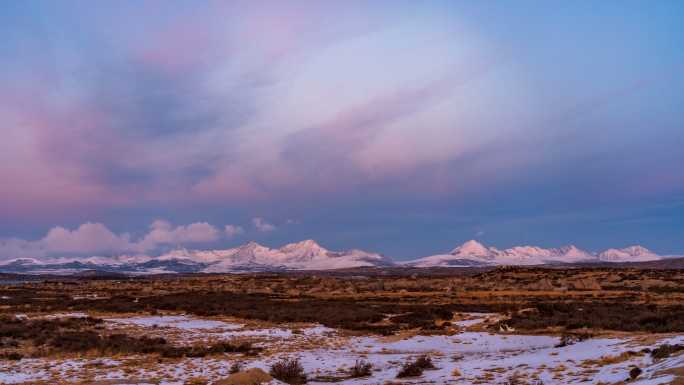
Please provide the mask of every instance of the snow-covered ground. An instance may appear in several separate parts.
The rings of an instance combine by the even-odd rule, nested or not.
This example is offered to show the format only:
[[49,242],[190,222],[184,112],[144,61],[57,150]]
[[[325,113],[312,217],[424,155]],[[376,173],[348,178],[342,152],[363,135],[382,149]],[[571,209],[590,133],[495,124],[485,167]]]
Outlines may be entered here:
[[[464,314],[455,323],[459,331],[449,335],[417,335],[409,333],[390,337],[352,335],[318,325],[272,325],[216,319],[201,319],[184,315],[146,316],[106,319],[107,327],[152,335],[173,336],[174,342],[195,343],[218,339],[248,339],[265,349],[259,356],[226,355],[222,357],[157,360],[150,356],[87,359],[83,358],[59,359],[24,359],[20,361],[0,361],[0,383],[10,384],[43,380],[80,381],[117,380],[138,384],[159,381],[163,384],[182,384],[190,378],[204,378],[211,381],[227,377],[230,366],[239,360],[245,368],[256,367],[268,371],[271,364],[285,357],[300,359],[310,379],[320,376],[342,377],[358,358],[373,363],[373,373],[371,377],[343,380],[345,384],[425,383],[442,384],[497,384],[515,376],[529,383],[558,384],[614,384],[627,380],[631,368],[638,367],[644,371],[633,384],[668,384],[675,378],[667,369],[684,367],[684,355],[675,355],[657,362],[641,350],[665,344],[684,344],[684,335],[623,334],[590,339],[557,348],[560,338],[555,336],[481,332],[480,323],[497,315]],[[403,363],[424,353],[431,357],[437,369],[425,371],[421,377],[399,380],[395,377]],[[323,383],[312,380],[312,384]]]
[[214,330],[219,329],[223,330],[240,329],[243,325],[220,321],[192,318],[182,315],[177,316],[156,316],[140,317],[118,318],[109,318],[105,321],[121,324],[128,324],[145,327],[167,327],[188,330]]

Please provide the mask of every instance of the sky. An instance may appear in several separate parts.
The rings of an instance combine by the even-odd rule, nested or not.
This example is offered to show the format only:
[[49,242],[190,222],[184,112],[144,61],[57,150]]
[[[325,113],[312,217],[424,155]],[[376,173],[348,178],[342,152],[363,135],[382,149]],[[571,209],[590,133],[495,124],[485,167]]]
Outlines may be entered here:
[[312,237],[329,249],[363,248],[403,260],[446,251],[471,238],[500,248],[529,244],[550,248],[571,244],[594,251],[640,244],[662,254],[684,254],[684,23],[684,2],[678,1],[372,1],[58,1],[6,0],[0,18],[0,258],[161,253],[174,247],[201,248],[231,247],[253,240],[272,247]]

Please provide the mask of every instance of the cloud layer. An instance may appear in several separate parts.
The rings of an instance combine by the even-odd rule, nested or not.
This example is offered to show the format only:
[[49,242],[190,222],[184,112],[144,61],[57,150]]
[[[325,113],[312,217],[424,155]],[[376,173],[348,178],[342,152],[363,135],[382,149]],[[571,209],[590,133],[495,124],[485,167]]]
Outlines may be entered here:
[[[218,228],[206,222],[199,222],[176,226],[165,220],[155,220],[149,227],[149,232],[135,240],[129,233],[116,234],[103,224],[90,222],[85,223],[72,230],[59,226],[51,228],[43,238],[33,241],[16,238],[0,239],[0,259],[35,257],[105,255],[138,254],[154,252],[165,246],[173,247],[209,244],[227,238],[231,238],[244,234],[243,227],[236,225],[225,225],[223,232]],[[260,218],[255,218],[262,226],[258,231],[271,231],[276,228]]]
[[[253,229],[262,236],[278,237],[280,232],[261,215],[280,225],[288,218],[306,216],[310,221],[297,228],[350,246],[364,243],[386,252],[405,251],[409,238],[390,235],[374,244],[380,230],[415,235],[413,242],[435,241],[429,234],[438,234],[441,248],[487,224],[486,242],[506,241],[505,224],[580,210],[617,213],[650,212],[655,205],[673,205],[684,197],[683,109],[684,81],[681,74],[684,6],[674,1],[648,6],[638,2],[564,5],[523,2],[513,9],[503,3],[428,1],[328,2],[298,0],[292,1],[152,2],[119,1],[105,4],[14,2],[0,13],[0,162],[0,226],[2,247],[14,254],[123,251],[134,252],[177,243],[220,242]],[[633,225],[626,234],[643,233],[671,247],[684,247],[676,233],[684,223],[661,216],[661,228]],[[22,241],[57,224],[75,224],[91,220],[141,232],[140,226],[160,216],[187,226],[156,222],[141,237],[113,233],[99,223],[86,223],[76,229],[54,228],[41,241]],[[580,240],[595,237],[585,222],[567,230]],[[222,224],[221,217],[238,217],[243,224],[217,228],[196,218]],[[478,217],[455,234],[448,231],[463,217]],[[550,240],[543,226],[534,244]],[[423,223],[420,218],[443,216],[453,219]],[[621,238],[596,247],[633,241]]]

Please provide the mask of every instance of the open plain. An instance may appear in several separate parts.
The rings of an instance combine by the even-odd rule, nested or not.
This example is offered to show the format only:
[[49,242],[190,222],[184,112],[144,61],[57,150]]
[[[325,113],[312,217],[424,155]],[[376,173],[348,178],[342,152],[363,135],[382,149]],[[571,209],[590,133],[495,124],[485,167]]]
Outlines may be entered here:
[[371,269],[302,273],[120,277],[13,277],[0,288],[0,379],[1,383],[164,384],[340,383],[361,384],[452,384],[656,384],[683,383],[684,363],[684,270],[586,267],[563,269],[500,267],[483,269],[460,268],[399,270]]

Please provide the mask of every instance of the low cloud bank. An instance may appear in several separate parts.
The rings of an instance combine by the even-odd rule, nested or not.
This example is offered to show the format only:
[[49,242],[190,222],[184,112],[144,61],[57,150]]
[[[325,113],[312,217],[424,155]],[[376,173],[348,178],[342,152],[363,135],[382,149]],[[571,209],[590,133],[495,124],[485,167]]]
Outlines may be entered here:
[[[242,226],[231,224],[225,225],[223,231],[213,225],[206,222],[198,222],[175,226],[168,221],[159,219],[150,224],[148,233],[138,239],[134,238],[128,233],[115,233],[102,223],[90,222],[85,223],[72,230],[61,226],[57,226],[50,229],[45,236],[37,240],[27,240],[19,238],[0,238],[0,259],[21,258],[31,257],[38,258],[69,253],[74,254],[115,253],[131,253],[136,254],[149,252],[167,245],[180,245],[209,243],[218,241],[225,238],[232,238],[246,233]],[[273,231],[277,228],[262,218],[252,218],[256,231],[263,232]]]

